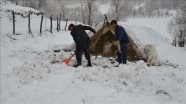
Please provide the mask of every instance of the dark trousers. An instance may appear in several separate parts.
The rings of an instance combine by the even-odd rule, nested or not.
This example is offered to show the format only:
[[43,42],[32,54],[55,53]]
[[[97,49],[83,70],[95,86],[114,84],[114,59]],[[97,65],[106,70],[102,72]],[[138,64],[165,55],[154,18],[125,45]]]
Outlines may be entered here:
[[91,65],[90,56],[90,46],[88,43],[88,46],[87,44],[85,48],[76,48],[76,51],[75,51],[77,63],[79,65],[81,65],[82,58],[83,52],[85,56],[85,57],[89,64],[90,63]]
[[121,44],[120,46],[121,52],[117,51],[117,55],[118,59],[117,60],[119,64],[123,63],[121,64],[127,64],[127,53],[129,45],[127,44]]

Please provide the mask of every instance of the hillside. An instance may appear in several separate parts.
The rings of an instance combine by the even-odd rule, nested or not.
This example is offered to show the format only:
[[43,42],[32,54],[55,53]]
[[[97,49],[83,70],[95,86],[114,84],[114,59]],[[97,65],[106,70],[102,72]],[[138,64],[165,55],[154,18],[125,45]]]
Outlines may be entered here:
[[[92,61],[93,67],[84,67],[87,63],[83,55],[83,65],[77,68],[71,67],[75,61],[75,57],[73,57],[69,65],[61,64],[60,61],[70,56],[72,52],[66,52],[62,49],[73,42],[72,38],[69,31],[64,31],[65,25],[65,21],[61,21],[61,29],[58,33],[56,30],[56,21],[53,21],[53,33],[49,33],[50,23],[49,19],[45,17],[43,24],[43,33],[39,35],[39,29],[41,17],[32,15],[31,18],[31,27],[34,38],[28,33],[28,19],[20,16],[16,16],[16,35],[12,35],[12,26],[11,13],[6,10],[14,10],[22,13],[27,12],[30,8],[23,7],[12,4],[0,4],[1,20],[1,61],[0,65],[1,73],[0,82],[1,98],[0,103],[3,104],[68,104],[95,104],[99,103],[104,104],[150,104],[185,104],[186,102],[185,98],[186,94],[186,68],[185,64],[186,60],[186,49],[171,46],[170,42],[166,38],[171,39],[168,35],[164,35],[167,21],[163,20],[167,18],[161,18],[163,22],[159,22],[160,26],[162,26],[161,30],[155,26],[149,25],[149,22],[153,20],[155,23],[161,19],[155,18],[151,20],[143,19],[149,21],[147,22],[140,23],[142,19],[135,19],[135,24],[132,19],[127,22],[119,22],[119,24],[126,28],[126,31],[132,35],[139,43],[148,44],[154,44],[163,64],[160,66],[149,66],[143,61],[130,62],[126,65],[121,65],[118,67],[113,67],[110,61],[115,59],[111,58],[107,58],[99,56],[96,60],[92,55]],[[53,51],[57,49],[62,51],[57,53]],[[50,63],[54,61],[58,62],[60,63]],[[33,11],[38,12],[37,10],[31,9]],[[68,23],[74,23],[72,20]]]

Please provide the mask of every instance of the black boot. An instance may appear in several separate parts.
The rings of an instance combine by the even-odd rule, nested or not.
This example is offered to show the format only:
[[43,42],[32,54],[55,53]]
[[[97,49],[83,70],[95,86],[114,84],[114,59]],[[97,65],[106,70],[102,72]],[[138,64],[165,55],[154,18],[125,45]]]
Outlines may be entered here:
[[72,66],[75,67],[75,68],[81,65],[78,64],[76,64]]
[[88,62],[87,66],[92,67],[91,60],[88,60]]
[[73,67],[76,67],[81,66],[81,60],[77,60],[77,64],[73,65]]

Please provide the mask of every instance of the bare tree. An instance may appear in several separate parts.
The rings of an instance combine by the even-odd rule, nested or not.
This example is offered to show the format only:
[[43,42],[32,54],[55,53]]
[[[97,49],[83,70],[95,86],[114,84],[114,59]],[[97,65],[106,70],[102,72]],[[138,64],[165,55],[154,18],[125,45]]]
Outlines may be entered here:
[[23,7],[24,5],[24,0],[23,1]]
[[46,7],[46,2],[45,1],[47,0],[38,0],[38,7],[36,8],[40,9],[44,7],[45,5]]
[[38,0],[38,9],[41,8],[42,8],[42,4],[44,0]]
[[115,7],[115,12],[116,18],[115,18],[118,22],[119,20],[119,16],[118,12],[119,6],[119,0],[112,0],[113,3]]
[[88,25],[90,25],[91,27],[92,23],[91,17],[92,15],[92,5],[95,0],[85,0],[88,7]]
[[180,1],[179,6],[179,10],[178,8],[176,16],[169,22],[169,32],[174,35],[174,36],[178,38],[178,44],[180,47],[184,47],[185,42],[186,30],[186,1],[182,1],[184,0]]
[[60,5],[60,7],[62,11],[62,19],[64,22],[66,17],[64,16],[66,15],[64,3],[61,3],[60,0],[58,0]]
[[83,19],[83,24],[85,24],[85,18],[84,13],[84,9],[83,5],[82,0],[81,1],[81,6]]

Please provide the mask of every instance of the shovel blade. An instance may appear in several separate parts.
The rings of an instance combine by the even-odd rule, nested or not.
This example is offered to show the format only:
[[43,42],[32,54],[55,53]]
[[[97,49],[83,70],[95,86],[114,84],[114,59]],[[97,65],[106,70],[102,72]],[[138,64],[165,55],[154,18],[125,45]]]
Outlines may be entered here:
[[63,62],[66,64],[68,64],[70,61],[69,57],[68,59],[67,57]]

